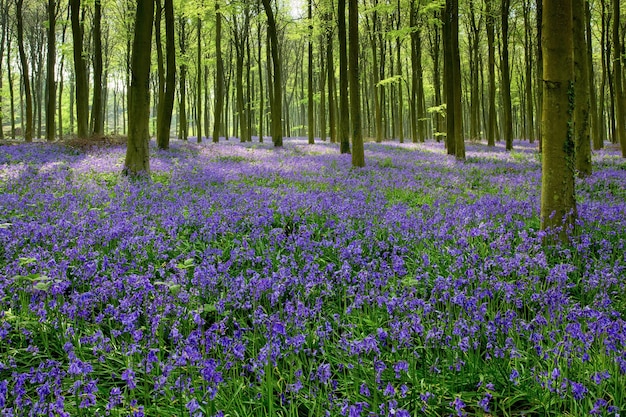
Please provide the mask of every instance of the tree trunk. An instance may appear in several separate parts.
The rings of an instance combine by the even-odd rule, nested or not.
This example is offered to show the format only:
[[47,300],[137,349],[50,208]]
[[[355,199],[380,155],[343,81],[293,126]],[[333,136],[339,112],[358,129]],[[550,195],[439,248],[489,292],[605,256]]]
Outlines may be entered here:
[[307,84],[308,92],[307,90],[308,100],[307,116],[308,128],[308,144],[314,144],[314,131],[315,127],[314,125],[313,102],[313,45],[312,40],[313,36],[312,5],[312,0],[308,0],[309,35],[308,42],[308,75]]
[[358,15],[358,5],[357,0],[349,0],[349,64],[350,106],[350,116],[352,131],[352,166],[357,167],[364,167],[365,165],[361,120],[361,106],[359,76],[359,38]]
[[526,127],[527,137],[532,144],[535,139],[534,114],[533,103],[533,91],[532,86],[533,72],[532,67],[533,63],[532,42],[532,29],[530,19],[530,0],[524,0],[523,11],[524,16],[525,36],[525,88],[526,104],[525,108],[526,118]]
[[105,78],[104,83],[102,78],[103,70],[102,41],[101,20],[101,0],[95,0],[94,23],[93,39],[94,43],[93,73],[94,79],[94,86],[92,106],[92,133],[95,135],[103,135],[104,133],[103,89],[103,85],[107,83]]
[[165,0],[164,6],[166,37],[166,62],[167,66],[165,84],[165,91],[163,96],[162,105],[160,100],[157,127],[158,125],[157,138],[157,144],[160,149],[169,149],[169,144],[170,132],[175,93],[176,75],[176,69],[175,54],[176,56],[175,44],[173,0]]
[[327,124],[326,120],[326,76],[327,78],[326,69],[326,64],[324,61],[324,37],[322,34],[319,39],[320,45],[320,54],[319,58],[320,64],[319,87],[320,101],[320,107],[319,114],[320,118],[319,122],[320,126],[319,130],[320,132],[320,137],[322,141],[326,141],[327,137],[327,133],[326,128]]
[[[48,0],[47,10],[48,16],[47,68],[47,78],[46,82],[47,96],[46,119],[46,137],[47,141],[53,141],[55,137],[56,96],[55,73],[54,71],[56,58],[56,32],[55,28],[56,22],[56,4],[55,0]],[[2,125],[0,120],[0,131],[2,130],[1,125]],[[3,41],[4,44],[4,36]]]
[[326,30],[326,58],[327,68],[328,92],[329,129],[330,142],[334,144],[337,140],[336,133],[336,117],[337,113],[336,104],[336,94],[334,62],[332,29],[330,27],[330,13],[326,13],[326,21],[329,26]]
[[[587,60],[589,80],[590,102],[591,125],[592,137],[592,142],[594,149],[599,149],[602,147],[598,112],[597,93],[594,74],[593,63],[592,35],[591,30],[591,16],[589,2],[585,0],[585,9],[587,56]],[[600,93],[600,97],[603,97],[604,89]]]
[[[262,54],[261,31],[261,25],[257,25],[257,46],[259,82],[259,105],[258,120],[259,118],[258,127],[258,132],[257,132],[260,143],[263,143],[265,113],[264,104],[265,92],[263,82]],[[221,52],[219,52],[220,58],[221,61]]]
[[496,119],[497,115],[496,104],[495,66],[495,20],[492,9],[492,2],[495,0],[485,0],[486,8],[486,26],[488,46],[488,88],[489,104],[487,130],[487,138],[488,146],[495,146],[496,128]]
[[71,20],[73,39],[73,50],[75,77],[76,111],[77,135],[81,138],[86,138],[88,134],[89,109],[88,102],[89,95],[87,71],[85,59],[83,52],[83,24],[80,19],[80,0],[70,0]]
[[349,128],[350,122],[349,98],[348,75],[348,62],[347,41],[345,17],[345,11],[346,7],[345,0],[338,0],[338,25],[339,47],[339,73],[340,77],[339,98],[339,132],[340,150],[341,154],[350,153]]
[[268,36],[270,41],[272,64],[273,62],[273,93],[271,102],[272,138],[275,147],[283,147],[282,126],[282,80],[281,63],[279,53],[278,35],[274,13],[271,7],[270,0],[262,0],[263,4],[268,20],[267,24]]
[[[536,85],[538,86],[537,91],[537,107],[536,112],[537,116],[537,120],[541,121],[543,116],[543,56],[542,33],[543,7],[543,0],[536,0],[536,9],[537,55],[536,61],[537,63],[537,81]],[[538,148],[541,153],[542,151],[542,123],[540,122],[536,124],[536,136],[539,141]]]
[[458,0],[446,0],[446,12],[444,24],[444,66],[446,93],[447,131],[446,141],[448,149],[448,154],[454,155],[459,159],[465,159],[465,149],[463,137],[462,116],[461,80],[460,67],[460,60],[458,40]]
[[543,96],[542,133],[543,137],[542,168],[541,218],[543,230],[554,227],[562,227],[559,236],[561,240],[567,240],[568,226],[573,226],[576,218],[575,183],[575,146],[571,124],[572,120],[573,102],[570,97],[573,92],[573,37],[572,0],[543,0],[543,29],[542,33],[544,89]]
[[507,150],[512,150],[513,146],[513,122],[512,117],[511,90],[510,69],[508,43],[510,0],[502,0],[501,9],[502,42],[501,57],[502,62],[501,67],[501,77],[502,81],[501,88],[502,94],[503,114],[504,118],[503,123],[503,130],[506,147]]
[[215,42],[216,52],[216,75],[215,96],[214,119],[214,125],[212,135],[212,141],[215,143],[219,142],[224,101],[224,67],[221,49],[222,27],[222,18],[219,1],[215,1],[216,22],[215,26],[216,34]]
[[591,161],[591,152],[589,116],[590,104],[589,74],[588,63],[587,45],[585,33],[586,24],[585,11],[585,0],[572,0],[573,23],[574,67],[574,99],[575,103],[574,114],[574,128],[576,153],[576,168],[580,176],[584,177],[590,175],[592,170]]
[[197,20],[197,68],[196,72],[197,76],[196,105],[196,116],[197,138],[197,143],[202,143],[202,127],[203,122],[202,117],[202,41],[202,20],[200,15],[198,15]]
[[624,96],[624,91],[622,75],[622,43],[620,37],[620,0],[613,0],[613,43],[614,57],[613,64],[614,68],[613,75],[613,80],[615,92],[615,98],[616,106],[615,117],[617,142],[621,144],[622,156],[626,158],[626,120]]
[[[179,131],[178,136],[180,140],[188,140],[188,124],[186,106],[187,97],[186,90],[186,85],[187,65],[184,59],[181,59],[179,71],[180,72],[179,85],[179,110],[178,114],[179,122]],[[186,40],[187,36],[186,31],[186,17],[181,17],[179,20],[179,47],[181,56],[185,57],[186,49]]]
[[154,0],[137,0],[137,7],[131,65],[130,105],[128,113],[129,125],[127,152],[123,170],[123,174],[133,176],[148,175],[150,170],[149,163],[149,129],[150,107],[150,73]]
[[22,10],[23,6],[23,0],[17,0],[16,3],[17,35],[17,39],[20,59],[22,72],[25,101],[25,124],[23,130],[23,136],[26,142],[32,142],[33,116],[33,102],[31,92],[28,64],[24,47],[23,32],[23,14]]

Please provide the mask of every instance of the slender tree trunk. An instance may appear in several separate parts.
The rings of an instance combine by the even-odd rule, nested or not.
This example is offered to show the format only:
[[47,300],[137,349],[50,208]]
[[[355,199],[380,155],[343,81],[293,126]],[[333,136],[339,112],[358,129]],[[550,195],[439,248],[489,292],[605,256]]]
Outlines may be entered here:
[[530,0],[524,0],[523,12],[524,16],[525,36],[525,88],[526,104],[525,109],[527,123],[526,124],[527,129],[526,129],[529,141],[533,143],[535,139],[534,114],[533,105],[533,88],[532,90],[533,71],[532,34],[532,29],[530,19]]
[[[438,24],[434,24],[430,29],[429,34],[431,56],[433,63],[433,81],[435,100],[435,106],[441,106],[443,103],[441,91],[441,56],[440,52],[441,34],[441,30]],[[442,133],[444,133],[447,127],[443,122],[442,115],[438,112],[436,112],[434,117],[435,119],[436,132],[435,134],[438,143]],[[441,16],[439,12],[434,12],[434,18],[439,20]]]
[[579,175],[583,177],[590,175],[592,170],[591,159],[590,127],[589,122],[590,99],[588,57],[586,47],[587,45],[585,33],[586,24],[585,9],[586,0],[572,0],[573,23],[574,67],[574,99],[575,103],[574,114],[574,123],[576,166]]
[[335,83],[335,78],[333,46],[333,35],[332,30],[330,27],[330,13],[327,13],[325,19],[328,26],[326,30],[326,60],[327,68],[328,92],[329,129],[330,143],[336,143],[336,117],[337,113]]
[[[591,32],[591,15],[589,2],[585,0],[586,41],[587,60],[589,80],[590,100],[591,127],[592,133],[592,142],[594,149],[599,149],[602,147],[599,121],[597,97],[597,93],[594,73],[593,62],[592,35]],[[604,90],[600,90],[600,97],[603,97]]]
[[89,113],[88,100],[89,96],[87,71],[85,57],[83,54],[83,24],[80,18],[80,14],[81,0],[70,0],[71,20],[73,39],[73,51],[75,75],[76,111],[77,133],[78,137],[85,138],[88,136],[89,120]]
[[[53,141],[55,137],[55,127],[56,89],[55,78],[56,44],[56,4],[55,0],[48,0],[47,13],[48,13],[47,66],[47,78],[46,82],[47,94],[46,121],[46,137],[47,141]],[[2,130],[0,120],[0,132]],[[3,37],[3,45],[4,43],[4,35]]]
[[358,5],[357,0],[349,0],[349,62],[350,104],[350,117],[352,128],[352,166],[357,167],[364,167],[365,165],[361,120],[361,106],[359,76],[359,38],[358,15]]
[[479,22],[477,22],[474,1],[470,0],[470,20],[469,24],[470,28],[470,79],[470,113],[469,117],[470,127],[470,140],[476,141],[480,140],[480,115],[479,80],[479,30],[480,32]]
[[502,44],[501,54],[502,54],[501,74],[502,82],[501,89],[502,93],[503,113],[504,117],[503,124],[503,132],[507,150],[512,150],[513,146],[513,123],[512,116],[511,93],[510,67],[509,60],[509,51],[508,47],[509,33],[509,22],[510,0],[502,0],[501,9]]
[[33,102],[31,92],[28,64],[24,47],[23,32],[23,14],[22,10],[23,6],[23,0],[16,0],[17,32],[17,39],[22,72],[25,101],[25,118],[21,118],[26,121],[26,122],[23,128],[23,136],[26,142],[32,142],[33,116]]
[[620,0],[613,0],[613,43],[614,57],[613,64],[614,68],[613,73],[613,80],[615,92],[616,112],[615,110],[616,133],[618,143],[620,143],[622,151],[622,156],[626,158],[626,123],[624,91],[622,73],[622,44],[620,36]]
[[273,63],[273,73],[274,77],[273,84],[273,96],[271,101],[272,123],[272,135],[274,146],[279,147],[283,146],[282,125],[282,75],[277,29],[274,13],[271,7],[270,0],[262,0],[268,21],[267,31],[270,42],[272,63]]
[[[188,122],[186,101],[187,103],[186,84],[187,66],[185,59],[181,59],[179,71],[180,72],[179,85],[179,112],[178,116],[179,120],[179,132],[178,136],[180,140],[188,140]],[[179,20],[179,47],[181,56],[185,57],[186,51],[186,41],[187,37],[186,30],[186,18],[182,16]]]
[[197,81],[196,108],[196,116],[197,138],[197,143],[201,143],[203,135],[202,124],[202,77],[202,20],[200,15],[197,18]]
[[216,54],[216,75],[215,96],[214,119],[214,124],[212,136],[213,143],[219,142],[221,128],[222,114],[224,102],[224,67],[221,49],[222,27],[222,17],[220,7],[220,1],[215,1],[216,22],[215,26],[216,36],[215,40]]
[[[495,146],[496,128],[496,119],[497,115],[496,104],[495,66],[495,19],[492,8],[494,0],[485,0],[486,8],[486,25],[488,48],[488,88],[489,104],[487,130],[487,138],[488,146]],[[537,0],[540,2],[543,0]]]
[[[258,132],[259,142],[263,144],[264,126],[265,112],[264,103],[265,93],[263,81],[262,58],[261,25],[258,25],[257,28],[258,65],[259,81],[259,115]],[[221,51],[220,53],[220,61],[221,59]]]
[[346,33],[345,12],[346,7],[345,0],[338,0],[338,25],[339,47],[339,73],[340,77],[339,98],[339,131],[340,153],[350,153],[349,130],[350,120],[349,105],[348,68],[347,35]]
[[155,8],[154,27],[155,39],[154,43],[156,51],[157,74],[158,88],[155,98],[157,102],[157,112],[156,125],[157,147],[160,149],[166,149],[161,147],[158,136],[158,132],[162,129],[160,125],[162,121],[159,115],[161,114],[164,101],[165,91],[165,66],[162,42],[162,34],[161,30],[162,22],[162,17],[164,10],[161,0],[155,0]]
[[315,130],[314,121],[313,83],[313,31],[312,8],[312,0],[308,0],[308,16],[309,22],[308,45],[308,75],[307,84],[308,92],[307,90],[308,100],[307,116],[308,130],[308,144],[314,144],[314,134]]
[[572,0],[543,0],[543,25],[542,42],[544,54],[543,67],[544,81],[542,127],[543,142],[541,211],[542,229],[562,226],[559,236],[561,240],[567,240],[568,227],[573,226],[576,218],[576,208],[574,178],[575,174],[575,146],[571,124],[572,120],[573,102],[570,97],[573,92],[573,37]]
[[[537,64],[537,81],[536,85],[538,86],[537,91],[537,107],[536,111],[537,117],[535,118],[541,122],[543,115],[543,56],[542,33],[543,7],[543,0],[536,0],[536,15],[537,49],[537,56],[536,60]],[[539,144],[538,148],[541,153],[542,151],[542,123],[536,123],[536,136],[539,140]]]
[[93,73],[94,79],[94,86],[92,108],[92,133],[95,135],[104,135],[104,121],[103,98],[103,81],[102,77],[103,71],[102,41],[101,20],[101,0],[95,0],[94,23],[93,39],[94,43]]
[[322,141],[327,141],[327,133],[326,129],[327,125],[326,112],[326,76],[327,78],[326,69],[326,64],[324,61],[325,54],[324,51],[324,37],[322,34],[319,39],[320,49],[319,61],[320,65],[319,80],[318,90],[320,95],[319,122],[320,127],[319,128],[320,137]]
[[164,6],[166,37],[166,62],[167,66],[165,80],[165,90],[161,104],[161,100],[159,103],[157,140],[157,144],[160,149],[169,149],[170,130],[174,103],[176,79],[175,42],[174,14],[173,7],[173,0],[165,0]]

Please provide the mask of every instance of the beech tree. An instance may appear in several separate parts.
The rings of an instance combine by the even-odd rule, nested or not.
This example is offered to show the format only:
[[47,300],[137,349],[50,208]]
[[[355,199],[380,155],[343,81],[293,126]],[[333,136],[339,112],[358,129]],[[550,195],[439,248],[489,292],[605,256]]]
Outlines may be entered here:
[[282,124],[282,74],[276,20],[269,0],[262,0],[263,5],[267,16],[267,26],[269,42],[269,47],[271,50],[271,55],[273,74],[273,90],[270,98],[271,116],[271,133],[274,146],[279,147],[283,147]]
[[575,195],[575,151],[574,134],[572,127],[573,101],[571,97],[574,87],[573,54],[573,27],[572,0],[543,0],[543,23],[542,32],[543,68],[542,145],[541,228],[546,229],[556,227],[560,228],[559,237],[563,240],[567,239],[569,226],[573,226],[577,215]]
[[23,135],[26,142],[31,142],[33,138],[33,103],[31,89],[31,84],[29,76],[29,68],[24,45],[24,34],[23,11],[23,0],[16,0],[17,28],[17,40],[22,73],[22,79],[24,88],[25,104],[25,122]]
[[89,108],[88,104],[89,94],[89,85],[88,81],[86,61],[83,49],[83,23],[81,17],[81,0],[69,0],[70,4],[73,45],[74,71],[75,83],[76,116],[77,132],[78,137],[85,138],[88,136],[89,120]]
[[135,23],[135,32],[132,50],[130,95],[128,120],[129,124],[127,151],[123,171],[124,175],[134,176],[150,174],[149,159],[149,148],[150,86],[150,71],[153,21],[154,11],[154,0],[137,0],[137,7]]
[[364,152],[361,121],[361,107],[359,77],[359,64],[358,5],[357,0],[349,0],[349,35],[350,47],[349,58],[350,82],[350,117],[352,129],[352,166],[359,167],[365,166]]

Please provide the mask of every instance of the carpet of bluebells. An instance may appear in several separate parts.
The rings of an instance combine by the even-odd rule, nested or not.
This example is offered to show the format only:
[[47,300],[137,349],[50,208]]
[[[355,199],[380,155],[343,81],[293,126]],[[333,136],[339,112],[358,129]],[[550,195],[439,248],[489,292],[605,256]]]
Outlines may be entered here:
[[626,413],[626,163],[614,148],[594,154],[594,175],[576,182],[579,220],[570,243],[546,246],[539,227],[540,165],[535,145],[519,142],[512,151],[468,143],[468,159],[464,163],[447,156],[441,144],[366,144],[366,169],[351,169],[349,155],[340,155],[336,145],[290,139],[282,150],[267,143],[223,142],[219,144],[173,143],[170,151],[151,150],[151,181],[129,180],[120,175],[126,149],[113,147],[79,151],[59,145],[35,144],[0,147],[0,416],[371,416],[616,416]]

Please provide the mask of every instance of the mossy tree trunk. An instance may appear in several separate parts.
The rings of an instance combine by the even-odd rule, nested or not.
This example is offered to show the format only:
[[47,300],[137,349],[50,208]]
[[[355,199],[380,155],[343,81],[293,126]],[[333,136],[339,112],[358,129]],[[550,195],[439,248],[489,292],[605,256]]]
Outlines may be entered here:
[[543,69],[542,142],[542,172],[541,213],[542,230],[557,227],[561,229],[558,236],[562,240],[567,240],[569,226],[573,226],[576,218],[575,186],[575,146],[572,128],[573,98],[573,33],[572,0],[543,0],[543,26],[542,31]]
[[129,126],[127,150],[123,171],[124,175],[136,176],[149,174],[149,132],[150,110],[150,74],[152,35],[154,8],[154,0],[137,0],[137,7],[131,64],[131,77],[128,119]]

